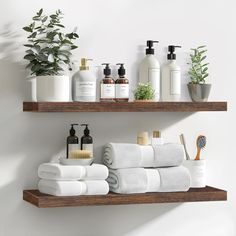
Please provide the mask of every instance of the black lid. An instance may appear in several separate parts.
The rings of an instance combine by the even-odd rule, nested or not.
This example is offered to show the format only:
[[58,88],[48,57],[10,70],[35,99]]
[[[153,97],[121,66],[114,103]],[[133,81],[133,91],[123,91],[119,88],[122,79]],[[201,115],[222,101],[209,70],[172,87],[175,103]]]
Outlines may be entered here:
[[106,66],[103,71],[105,76],[106,76],[106,77],[111,75],[111,70],[109,66],[109,63],[102,63],[102,65],[106,65]]
[[86,126],[84,130],[84,135],[87,136],[89,135],[90,131],[88,128],[88,124],[81,124],[81,126]]
[[159,41],[147,40],[147,45],[148,49],[147,47],[146,52],[147,56],[149,54],[154,54],[154,49],[151,47],[153,47],[153,43],[159,43]]
[[74,128],[75,125],[79,125],[77,124],[71,124],[70,135],[73,136],[74,136],[76,132]]
[[125,73],[124,63],[118,63],[115,65],[120,65],[119,69],[118,70],[118,74],[120,77],[124,77]]
[[168,51],[169,53],[167,55],[167,59],[170,60],[176,60],[176,54],[174,54],[175,50],[175,48],[181,48],[181,46],[169,45],[168,47]]

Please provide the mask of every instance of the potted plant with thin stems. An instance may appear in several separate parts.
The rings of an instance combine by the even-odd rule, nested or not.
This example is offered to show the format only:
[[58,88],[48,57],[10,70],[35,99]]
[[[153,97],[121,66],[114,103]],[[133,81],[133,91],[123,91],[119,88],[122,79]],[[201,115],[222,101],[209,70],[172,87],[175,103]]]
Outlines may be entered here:
[[192,49],[191,48],[192,52],[190,55],[191,62],[189,63],[190,67],[188,73],[190,77],[191,81],[188,85],[188,90],[192,101],[197,102],[204,102],[208,100],[209,95],[211,88],[211,84],[207,84],[206,81],[209,75],[208,71],[208,67],[209,63],[205,62],[206,57],[207,58],[206,54],[207,50],[206,51],[206,46],[199,46],[199,47]]
[[36,91],[37,101],[64,102],[69,101],[69,93],[70,89],[69,84],[69,76],[65,74],[68,73],[67,69],[71,69],[71,59],[72,53],[70,52],[78,47],[73,42],[79,37],[76,32],[64,33],[64,25],[60,22],[63,18],[63,14],[59,9],[53,14],[46,16],[41,8],[32,19],[33,21],[22,29],[28,33],[28,43],[23,45],[27,48],[25,58],[28,62],[26,68],[31,70],[31,75],[36,77]]

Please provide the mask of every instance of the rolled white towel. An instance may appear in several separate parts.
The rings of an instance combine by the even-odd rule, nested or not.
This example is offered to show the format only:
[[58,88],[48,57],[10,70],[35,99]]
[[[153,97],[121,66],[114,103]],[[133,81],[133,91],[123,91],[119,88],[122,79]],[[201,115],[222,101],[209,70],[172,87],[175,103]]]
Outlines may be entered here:
[[56,163],[44,163],[39,166],[38,170],[38,174],[39,178],[53,180],[101,180],[105,180],[108,176],[108,169],[106,166],[99,164],[94,164],[90,166],[67,166]]
[[160,145],[154,145],[153,147],[155,159],[155,167],[167,167],[178,166],[182,164],[185,158],[185,154],[183,145],[179,144],[171,143],[166,143],[168,144]]
[[183,145],[179,144],[170,143],[162,145],[152,146],[142,146],[137,144],[119,143],[107,143],[104,148],[103,163],[110,168],[114,169],[125,168],[150,167],[160,167],[177,166],[181,165],[184,159],[185,155]]
[[63,181],[49,180],[41,179],[38,184],[38,187],[39,191],[45,194],[48,194],[56,196],[70,196],[91,195],[106,195],[109,191],[109,187],[108,183],[104,180],[98,180],[78,181]]
[[116,170],[110,169],[109,172],[109,176],[107,180],[109,184],[110,191],[117,193],[129,194],[134,193],[157,192],[166,192],[187,191],[190,187],[190,176],[188,171],[185,167],[179,166],[180,167],[159,168],[151,169],[139,168],[117,169]]

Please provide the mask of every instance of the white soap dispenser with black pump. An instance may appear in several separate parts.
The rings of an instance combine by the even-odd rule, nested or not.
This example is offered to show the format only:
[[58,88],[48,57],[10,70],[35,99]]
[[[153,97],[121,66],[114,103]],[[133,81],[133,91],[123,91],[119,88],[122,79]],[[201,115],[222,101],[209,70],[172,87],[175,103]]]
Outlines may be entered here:
[[155,51],[153,47],[154,42],[155,43],[158,43],[159,41],[148,40],[147,42],[146,55],[142,61],[139,68],[139,83],[150,83],[155,92],[155,96],[154,99],[155,101],[159,101],[160,99],[160,65],[157,59],[154,55]]
[[161,95],[162,101],[173,102],[179,101],[181,97],[181,70],[180,66],[177,65],[176,60],[175,48],[181,48],[181,46],[169,45],[168,47],[168,51],[167,58],[168,62],[167,64],[163,66],[162,70],[161,89]]

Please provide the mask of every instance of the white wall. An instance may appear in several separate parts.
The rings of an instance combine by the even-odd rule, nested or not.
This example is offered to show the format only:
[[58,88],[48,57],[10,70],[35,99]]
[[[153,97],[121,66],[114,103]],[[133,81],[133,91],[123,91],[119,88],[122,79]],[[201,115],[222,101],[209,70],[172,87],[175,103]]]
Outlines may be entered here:
[[[235,208],[236,190],[234,181],[236,177],[235,141],[235,99],[235,67],[236,17],[235,12],[236,4],[235,0],[180,0],[176,1],[166,0],[84,0],[45,0],[37,1],[23,0],[19,1],[11,0],[5,1],[1,0],[0,11],[0,153],[0,236],[62,236],[66,235],[71,236],[141,236],[145,235],[178,236],[196,235],[236,236],[236,213]],[[39,114],[22,112],[22,102],[30,97],[22,58],[24,49],[22,46],[24,35],[21,28],[29,22],[33,13],[42,7],[49,12],[59,8],[65,13],[65,24],[70,29],[78,25],[80,38],[76,58],[85,57],[94,58],[94,66],[107,61],[112,63],[125,62],[129,78],[134,87],[137,80],[137,66],[143,55],[145,40],[150,39],[161,40],[156,52],[161,62],[165,60],[165,47],[169,44],[178,44],[183,46],[178,55],[179,62],[186,72],[186,59],[189,48],[203,44],[208,45],[212,88],[210,100],[228,100],[229,111],[224,113],[145,113],[117,114],[95,113]],[[65,147],[65,140],[71,122],[86,122],[91,123],[91,132],[95,140],[96,158],[100,162],[102,145],[109,141],[135,141],[137,131],[158,129],[162,130],[167,140],[176,142],[180,133],[185,133],[191,155],[195,155],[195,138],[202,133],[208,137],[208,143],[204,155],[208,162],[208,184],[228,190],[228,202],[217,202],[115,206],[84,207],[49,209],[38,209],[22,200],[22,189],[36,188],[37,182],[36,170],[39,164],[48,160]],[[189,99],[183,84],[184,99]],[[182,83],[186,83],[185,77]]]

